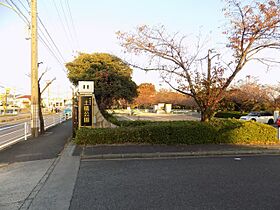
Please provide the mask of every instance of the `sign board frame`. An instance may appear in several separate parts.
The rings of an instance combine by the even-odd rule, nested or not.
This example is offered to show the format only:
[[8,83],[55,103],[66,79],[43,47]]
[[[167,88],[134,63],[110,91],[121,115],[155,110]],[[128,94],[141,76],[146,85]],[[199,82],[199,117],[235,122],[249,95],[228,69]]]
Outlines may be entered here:
[[80,95],[79,98],[79,128],[82,127],[93,127],[94,125],[94,100],[93,95]]

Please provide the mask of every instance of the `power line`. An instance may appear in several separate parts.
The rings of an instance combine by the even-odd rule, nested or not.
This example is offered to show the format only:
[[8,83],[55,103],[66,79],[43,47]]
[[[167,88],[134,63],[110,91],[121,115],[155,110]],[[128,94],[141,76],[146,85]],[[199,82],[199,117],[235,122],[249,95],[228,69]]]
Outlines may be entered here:
[[[55,54],[49,41],[48,40],[48,39],[40,27],[39,26],[39,30],[42,34],[42,37],[38,32],[39,39],[49,51],[51,54],[56,60],[63,68],[64,73],[66,73],[64,66],[62,63]],[[19,13],[18,13],[20,18],[24,21],[26,25],[30,28],[30,22],[28,19],[18,6],[11,0],[10,1],[13,5],[13,6],[6,0],[5,1],[12,7],[14,6]],[[49,38],[52,42],[52,43],[55,47],[58,53],[61,57],[64,63],[65,61],[59,49],[52,38],[45,26],[40,18],[39,19],[39,20],[46,32]],[[30,12],[28,10],[20,0],[18,0],[28,13]],[[29,5],[30,5],[28,1],[29,0],[26,0],[28,4]],[[43,38],[44,36],[45,40]]]
[[39,39],[45,46],[53,56],[56,60],[63,68],[62,70],[63,70],[65,74],[66,72],[64,68],[64,65],[62,63],[57,57],[53,51],[50,47],[44,40],[41,36],[42,35],[38,34]]
[[43,23],[40,17],[38,17],[39,21],[45,30],[48,36],[58,52],[61,57],[64,63],[65,62],[66,62],[62,54],[52,38],[47,29]]
[[73,18],[70,7],[69,2],[69,0],[66,0],[67,8],[69,13],[70,19],[70,20],[74,33],[75,40],[78,48],[79,48],[79,43],[76,29],[73,19]]
[[[28,10],[24,4],[23,4],[21,0],[18,0],[18,1],[21,5],[27,12],[28,13],[30,13],[30,11],[28,11]],[[28,3],[28,0],[27,1]]]
[[[38,14],[38,19],[40,23],[44,29],[49,38],[56,49],[59,55],[62,59],[63,62],[66,62],[59,49],[55,43],[53,39],[45,26],[43,22],[39,16]],[[39,26],[39,30],[40,30],[42,34],[45,38],[49,44],[50,46],[50,42],[49,42],[47,37],[44,34],[41,28]],[[22,2],[21,0],[18,0],[20,3],[25,9],[29,14],[29,12],[28,10]],[[30,5],[28,1],[29,0],[26,0],[28,5]],[[17,8],[18,10],[18,7]]]
[[67,38],[68,42],[69,42],[72,49],[73,51],[72,43],[70,39],[69,40],[69,36],[66,29],[61,17],[59,10],[56,3],[55,4],[55,0],[52,1],[58,15],[60,21],[62,25],[63,30]]
[[73,42],[74,41],[71,30],[70,29],[67,16],[66,15],[63,4],[62,5],[62,0],[60,0],[60,4],[62,11],[65,21],[67,29],[68,29],[70,36],[70,40],[71,38]]
[[30,8],[30,2],[27,0],[26,1],[27,3]]
[[[12,0],[10,0],[11,2],[11,3],[7,0],[5,0],[8,5],[15,11],[17,11],[18,16],[23,20],[28,27],[30,27],[30,23],[28,19],[22,12],[14,3]],[[14,5],[16,8],[16,9],[12,6]]]

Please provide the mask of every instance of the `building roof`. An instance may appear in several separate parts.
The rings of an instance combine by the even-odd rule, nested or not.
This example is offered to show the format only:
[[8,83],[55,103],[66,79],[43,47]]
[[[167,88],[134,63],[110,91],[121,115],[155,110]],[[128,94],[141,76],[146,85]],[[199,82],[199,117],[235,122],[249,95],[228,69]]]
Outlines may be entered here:
[[19,99],[23,99],[21,98],[25,99],[23,98],[31,100],[31,95],[22,95],[15,98]]

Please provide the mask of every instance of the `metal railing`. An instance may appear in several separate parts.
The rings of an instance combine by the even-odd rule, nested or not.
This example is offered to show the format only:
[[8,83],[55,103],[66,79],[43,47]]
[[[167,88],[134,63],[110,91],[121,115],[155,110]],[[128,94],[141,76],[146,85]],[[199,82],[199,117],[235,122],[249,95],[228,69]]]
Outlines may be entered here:
[[[27,140],[31,135],[31,131],[30,120],[26,122],[20,123],[12,126],[8,126],[0,128],[0,150],[16,143],[23,140]],[[66,116],[62,113],[57,113],[59,114],[48,116],[47,115],[44,119],[45,129],[47,129],[56,125],[72,117],[70,116]]]

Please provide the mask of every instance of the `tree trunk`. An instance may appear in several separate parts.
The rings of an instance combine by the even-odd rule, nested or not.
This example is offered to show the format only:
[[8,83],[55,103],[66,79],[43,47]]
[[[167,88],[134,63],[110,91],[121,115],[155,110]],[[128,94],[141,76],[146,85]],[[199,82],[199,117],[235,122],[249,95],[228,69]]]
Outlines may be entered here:
[[43,134],[45,130],[44,127],[44,121],[42,112],[41,103],[41,95],[39,81],[38,83],[38,95],[39,93],[38,101],[39,101],[38,105],[39,111],[38,109],[39,113],[40,127],[40,134]]
[[207,122],[211,120],[211,119],[214,115],[215,111],[211,109],[207,108],[201,108],[201,122]]

